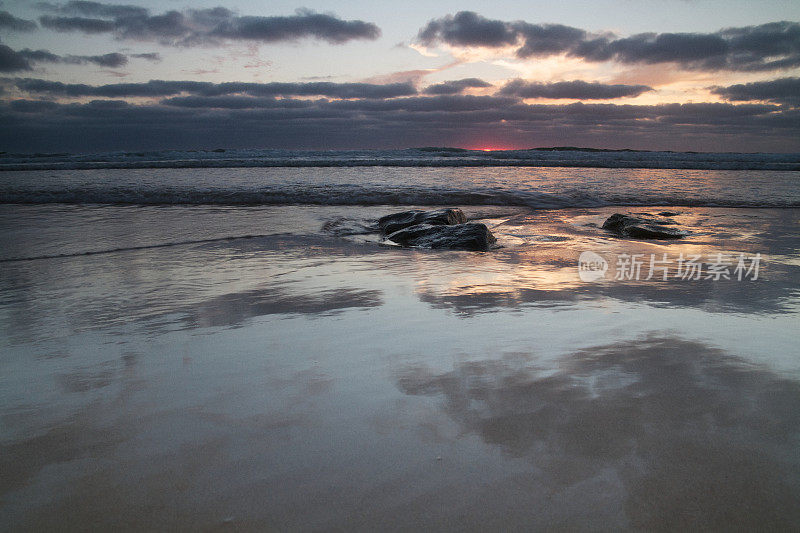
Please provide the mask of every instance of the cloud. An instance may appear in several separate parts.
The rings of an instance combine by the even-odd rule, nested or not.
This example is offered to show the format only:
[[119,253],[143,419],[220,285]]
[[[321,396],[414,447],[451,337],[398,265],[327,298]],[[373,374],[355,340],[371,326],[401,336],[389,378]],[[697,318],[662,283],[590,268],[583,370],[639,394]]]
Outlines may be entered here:
[[300,10],[295,16],[287,17],[256,17],[252,16],[238,17],[228,17],[216,25],[211,35],[234,40],[252,40],[264,42],[289,41],[300,38],[309,37],[326,41],[332,44],[339,44],[355,39],[377,39],[380,35],[380,29],[373,24],[358,20],[344,21],[330,15],[320,14],[305,10]]
[[58,55],[46,50],[38,50],[24,49],[17,52],[16,53],[27,61],[32,62],[48,62],[52,63],[61,62],[63,58]]
[[488,19],[473,12],[462,11],[455,14],[432,20],[419,31],[417,39],[421,44],[430,45],[444,43],[453,46],[498,48],[512,46],[517,47],[516,55],[520,57],[543,56],[565,52],[584,40],[588,35],[586,31],[580,29],[558,24],[532,24],[521,21],[508,22]]
[[131,54],[130,57],[140,59],[144,59],[148,61],[155,62],[159,62],[163,59],[159,53],[140,53],[138,54]]
[[214,85],[208,82],[194,82],[190,81],[174,82],[155,80],[145,83],[123,83],[94,86],[83,84],[68,84],[47,80],[26,78],[15,80],[15,86],[22,91],[33,93],[46,93],[54,95],[73,97],[94,96],[115,98],[124,97],[147,97],[168,96],[188,92],[197,92],[210,88]]
[[115,26],[112,21],[79,17],[65,17],[43,16],[38,20],[44,28],[60,32],[68,32],[77,31],[88,34],[106,33],[114,30]]
[[124,83],[93,86],[82,84],[68,84],[38,79],[16,79],[16,86],[21,90],[34,93],[46,93],[74,97],[90,96],[113,97],[150,97],[171,96],[186,93],[207,97],[240,94],[260,97],[271,96],[324,96],[338,98],[356,98],[375,99],[408,96],[417,94],[416,88],[410,83],[396,83],[383,85],[362,83],[307,82],[301,83],[262,83],[228,82],[216,84],[211,82],[154,80],[144,83]]
[[417,93],[416,87],[409,83],[374,84],[362,83],[308,82],[300,83],[243,83],[230,82],[217,84],[212,91],[216,91],[220,94],[226,94],[242,92],[256,96],[283,95],[314,96],[325,96],[337,98],[356,98],[379,99],[413,95]]
[[425,45],[445,44],[456,47],[515,48],[515,55],[520,58],[545,57],[561,54],[594,62],[614,61],[632,64],[676,63],[686,69],[703,70],[763,71],[785,69],[800,66],[800,23],[783,21],[745,27],[724,29],[714,33],[644,33],[618,39],[614,34],[592,34],[582,29],[556,24],[533,24],[522,21],[509,22],[484,18],[476,13],[463,11],[456,14],[432,20],[420,30],[417,40]]
[[452,15],[448,15],[442,18],[432,20],[418,33],[418,40],[422,43],[428,45],[442,42],[456,46],[502,47],[516,44],[519,38],[515,25],[497,20],[491,20],[469,11],[462,11]]
[[603,39],[595,40],[571,52],[571,54],[588,59],[613,59],[625,63],[645,63],[650,64],[672,62],[688,64],[699,61],[714,61],[725,56],[729,50],[728,43],[718,35],[695,34],[667,34],[644,33],[625,38],[613,40]]
[[0,44],[0,72],[13,72],[18,71],[31,70],[32,67],[30,61],[25,56],[5,45]]
[[573,99],[589,100],[594,99],[611,99],[638,96],[644,92],[653,91],[651,87],[643,85],[604,84],[596,82],[587,82],[578,80],[547,83],[538,83],[518,79],[508,82],[498,93],[502,95],[509,95],[524,98]]
[[[719,35],[729,43],[731,52],[729,61],[733,66],[737,66],[742,70],[768,70],[774,68],[788,68],[800,66],[800,22],[781,21],[762,25],[739,28],[730,28],[720,31]],[[775,58],[768,61],[765,58]]]
[[12,101],[9,104],[9,108],[14,111],[24,113],[36,113],[58,109],[59,105],[55,102],[43,100],[27,100],[21,99]]
[[476,78],[466,78],[464,79],[448,81],[426,87],[423,92],[426,94],[437,95],[446,95],[459,94],[468,88],[485,88],[492,87],[492,84]]
[[519,58],[538,57],[545,57],[553,54],[557,54],[570,47],[574,43],[586,38],[588,34],[583,30],[559,24],[538,24],[516,23],[516,29],[522,39],[523,45],[515,52]]
[[[470,112],[492,110],[498,111],[511,108],[519,102],[516,98],[488,96],[453,95],[441,95],[437,96],[414,97],[379,100],[359,100],[337,101],[328,102],[322,105],[342,110],[377,113],[386,112],[400,112],[409,114],[407,119],[412,119],[413,114],[426,114],[433,113],[456,114],[462,112]],[[415,119],[424,119],[424,117],[416,115]]]
[[313,105],[313,102],[304,100],[282,99],[267,97],[223,96],[187,96],[183,97],[174,97],[160,101],[164,105],[176,107],[204,109],[246,109],[269,108],[305,108]]
[[110,33],[119,39],[129,39],[143,41],[155,41],[165,44],[190,46],[194,45],[215,44],[221,41],[237,41],[241,40],[267,43],[291,41],[307,38],[325,41],[332,44],[340,44],[357,39],[375,40],[380,36],[380,29],[374,24],[358,20],[342,20],[331,14],[322,14],[307,10],[297,10],[293,16],[239,16],[229,9],[222,7],[206,9],[171,10],[154,16],[148,9],[135,6],[102,4],[97,2],[73,1],[65,4],[41,4],[42,8],[53,13],[39,18],[42,26],[59,32]]
[[91,63],[106,67],[113,68],[121,67],[128,63],[128,58],[124,54],[118,53],[110,53],[106,54],[93,56],[67,56],[61,60],[67,63],[80,64]]
[[[62,56],[43,49],[38,50],[26,49],[16,51],[0,43],[0,72],[10,72],[30,70],[35,63],[85,64],[93,64],[104,67],[117,68],[124,66],[129,62],[129,56],[121,53],[110,53],[99,55],[70,55]],[[130,57],[143,59],[151,61],[160,61],[160,56],[156,53],[132,54]]]
[[[218,85],[199,82],[162,82],[150,84],[116,84],[94,88],[36,80],[17,80],[18,88],[50,89],[50,95],[71,93],[88,97],[93,92],[119,98],[111,93],[152,95],[157,92],[173,93],[160,102],[134,105],[123,100],[101,100],[89,103],[25,104],[0,103],[0,141],[7,150],[21,151],[146,149],[262,146],[280,148],[373,148],[452,145],[471,146],[502,140],[519,145],[540,146],[578,143],[587,146],[707,150],[722,146],[727,150],[774,150],[797,151],[800,147],[800,112],[772,104],[731,104],[727,103],[642,105],[588,104],[549,105],[524,103],[515,97],[454,95],[342,100],[257,96],[240,93],[221,94]],[[178,96],[174,91],[186,88],[195,89],[192,95]]]
[[35,22],[18,18],[6,11],[0,11],[0,29],[26,32],[37,30],[37,26]]
[[139,17],[148,15],[148,10],[142,7],[127,5],[105,4],[93,1],[74,0],[64,4],[58,4],[43,2],[36,5],[43,10],[66,14],[109,17],[112,18],[128,18]]
[[768,101],[796,106],[800,105],[800,78],[794,77],[790,77],[769,81],[757,82],[733,85],[726,87],[715,87],[710,91],[730,101],[750,101],[755,100],[764,101]]

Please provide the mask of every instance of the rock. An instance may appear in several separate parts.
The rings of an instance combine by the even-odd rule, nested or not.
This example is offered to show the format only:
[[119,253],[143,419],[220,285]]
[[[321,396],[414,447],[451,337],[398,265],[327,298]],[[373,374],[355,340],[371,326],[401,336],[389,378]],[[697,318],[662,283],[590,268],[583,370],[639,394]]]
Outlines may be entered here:
[[497,240],[485,224],[479,223],[464,223],[455,225],[442,225],[420,224],[401,229],[388,235],[387,239],[403,246],[412,246],[435,249],[443,249],[485,251]]
[[677,212],[667,211],[663,211],[658,213],[659,216],[663,216],[670,217],[677,216],[680,214]]
[[441,209],[443,210],[425,211],[415,210],[392,214],[382,217],[378,220],[378,225],[382,232],[386,235],[396,232],[401,229],[420,224],[435,225],[453,225],[466,223],[466,217],[460,209]]
[[656,219],[638,218],[633,216],[615,213],[604,222],[602,228],[613,232],[621,236],[642,239],[676,239],[684,237],[687,233],[684,231],[664,226],[664,222]]

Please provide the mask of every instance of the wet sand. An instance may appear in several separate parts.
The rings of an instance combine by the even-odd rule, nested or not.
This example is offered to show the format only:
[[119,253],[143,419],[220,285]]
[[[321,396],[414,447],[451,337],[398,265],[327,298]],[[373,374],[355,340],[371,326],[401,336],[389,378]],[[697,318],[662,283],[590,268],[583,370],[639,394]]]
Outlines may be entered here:
[[[102,216],[137,231],[137,246],[175,240],[164,228],[196,228],[195,243],[93,255],[3,263],[0,290],[0,530],[410,530],[563,529],[567,530],[794,529],[800,524],[800,355],[797,328],[800,305],[800,213],[794,209],[616,208],[529,211],[511,208],[470,208],[466,213],[489,224],[504,247],[487,253],[411,250],[378,244],[376,237],[347,231],[393,208],[93,208],[91,225],[101,234],[92,240],[68,217],[87,218],[81,208],[4,207],[0,217],[28,217],[23,233],[50,232],[50,243],[14,249],[15,256],[59,254],[71,242],[101,248],[120,244],[113,226],[97,226]],[[763,254],[759,280],[614,280],[613,257],[622,254]],[[682,241],[657,243],[616,239],[596,227],[613,211],[666,211],[680,212],[674,219],[693,233]],[[606,280],[585,283],[578,278],[577,257],[589,249],[613,261]],[[260,233],[261,237],[210,241],[221,237]]]

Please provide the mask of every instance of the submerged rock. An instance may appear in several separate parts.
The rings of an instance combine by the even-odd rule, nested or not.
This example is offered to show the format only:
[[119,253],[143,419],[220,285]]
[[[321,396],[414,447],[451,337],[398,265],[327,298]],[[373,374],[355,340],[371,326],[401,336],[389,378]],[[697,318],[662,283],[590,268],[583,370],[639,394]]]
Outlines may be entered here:
[[602,228],[613,232],[621,236],[642,239],[676,239],[684,237],[687,233],[684,231],[673,228],[667,227],[668,224],[675,224],[671,221],[663,221],[656,219],[640,218],[625,214],[615,213],[604,222]]
[[442,225],[420,224],[401,229],[390,234],[387,239],[403,246],[412,246],[435,249],[443,249],[481,251],[487,250],[497,240],[487,226],[481,223],[462,223],[454,225]]
[[447,209],[428,211],[415,210],[392,214],[382,217],[378,221],[378,226],[386,236],[407,227],[423,224],[432,225],[453,225],[466,223],[466,218],[463,212],[459,209],[452,209]]

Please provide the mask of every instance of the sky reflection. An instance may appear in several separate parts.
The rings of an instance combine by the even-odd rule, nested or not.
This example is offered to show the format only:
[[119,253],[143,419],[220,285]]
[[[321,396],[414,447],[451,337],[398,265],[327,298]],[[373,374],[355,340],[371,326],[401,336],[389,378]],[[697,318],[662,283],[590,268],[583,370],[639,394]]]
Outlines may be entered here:
[[[800,518],[796,502],[800,496],[800,465],[795,452],[800,426],[800,384],[709,346],[675,337],[654,337],[591,348],[563,356],[554,372],[537,368],[536,360],[519,356],[457,363],[451,371],[439,372],[418,365],[397,371],[397,386],[406,394],[439,397],[442,409],[468,433],[475,433],[486,443],[531,463],[530,477],[549,488],[555,506],[564,506],[563,498],[574,487],[585,487],[589,480],[602,480],[601,486],[619,480],[624,488],[623,498],[614,504],[621,506],[632,527],[645,530],[718,529],[735,525],[744,529],[790,529]],[[589,506],[598,496],[587,494]]]

